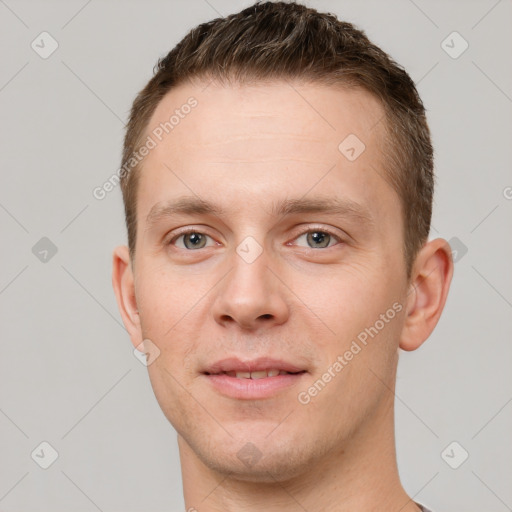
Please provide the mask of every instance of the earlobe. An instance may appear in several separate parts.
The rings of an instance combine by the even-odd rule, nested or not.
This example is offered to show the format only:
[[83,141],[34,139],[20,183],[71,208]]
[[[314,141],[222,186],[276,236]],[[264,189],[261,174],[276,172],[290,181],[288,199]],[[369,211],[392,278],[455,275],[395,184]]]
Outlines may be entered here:
[[143,339],[142,335],[139,315],[136,301],[134,279],[128,246],[119,246],[114,249],[113,256],[112,283],[118,306],[124,325],[130,336],[132,343],[135,347],[139,346]]
[[446,240],[439,238],[425,244],[416,258],[410,288],[408,293],[406,315],[399,345],[402,350],[411,351],[419,348],[422,344],[431,334],[438,322],[445,305],[453,273],[453,260],[450,246]]

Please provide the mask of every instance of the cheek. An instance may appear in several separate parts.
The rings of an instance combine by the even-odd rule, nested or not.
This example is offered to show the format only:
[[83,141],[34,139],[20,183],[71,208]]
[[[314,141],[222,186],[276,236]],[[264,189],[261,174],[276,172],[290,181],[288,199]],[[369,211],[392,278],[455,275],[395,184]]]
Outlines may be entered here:
[[373,260],[372,264],[359,264],[341,269],[332,277],[325,293],[317,293],[310,291],[304,302],[310,305],[315,315],[310,317],[317,323],[316,317],[321,319],[322,331],[326,335],[315,337],[315,345],[322,349],[322,371],[328,369],[340,355],[343,359],[343,377],[337,379],[339,383],[346,380],[363,394],[368,379],[376,379],[369,369],[386,379],[392,372],[396,361],[399,337],[403,324],[403,316],[405,309],[401,292],[400,281],[391,279],[394,274],[391,270],[384,272],[384,266]]
[[208,282],[204,279],[178,276],[170,272],[163,272],[161,267],[158,272],[148,273],[140,278],[141,285],[138,291],[138,299],[142,333],[143,337],[149,339],[157,345],[161,354],[155,364],[147,368],[152,373],[161,372],[164,379],[167,368],[171,373],[184,379],[191,370],[188,354],[194,350],[201,331],[201,326],[209,311],[209,304],[206,296],[208,291]]
[[[324,275],[318,274],[310,279],[299,276],[295,276],[294,292],[300,297],[305,306],[311,310],[308,316],[316,317],[327,328],[331,335],[343,338],[354,333],[354,329],[363,328],[377,319],[379,313],[384,312],[392,303],[393,290],[386,278],[379,270],[378,262],[371,261],[369,257],[366,263],[356,263],[352,262],[327,269]],[[298,286],[299,280],[303,280],[302,285]],[[311,284],[316,282],[317,286]]]
[[172,377],[173,376],[181,382],[183,378],[183,361],[185,357],[186,341],[191,336],[184,329],[186,325],[185,316],[186,312],[179,306],[180,302],[176,297],[155,286],[148,295],[143,295],[144,307],[139,311],[143,338],[151,340],[158,348],[159,352],[158,356],[152,364],[148,365],[148,372],[157,397],[171,386],[173,390],[176,383]]
[[167,331],[170,335],[178,327],[184,327],[179,323],[193,306],[195,294],[190,292],[190,284],[177,280],[175,276],[160,267],[141,269],[140,277],[138,275],[137,299],[143,332],[148,337],[161,338]]

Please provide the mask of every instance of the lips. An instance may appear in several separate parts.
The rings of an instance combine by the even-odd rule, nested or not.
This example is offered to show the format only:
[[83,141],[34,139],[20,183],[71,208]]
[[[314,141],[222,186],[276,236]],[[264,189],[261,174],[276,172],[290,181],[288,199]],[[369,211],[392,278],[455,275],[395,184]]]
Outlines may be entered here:
[[301,383],[308,372],[307,370],[284,360],[267,357],[244,361],[235,357],[220,360],[208,366],[202,373],[202,379],[217,392],[226,397],[237,400],[253,400],[274,399],[293,388],[303,387]]
[[251,379],[258,379],[270,377],[274,377],[280,375],[302,373],[306,370],[286,361],[267,357],[262,357],[257,359],[248,361],[243,361],[237,358],[228,358],[220,360],[207,367],[203,372],[205,375],[215,375],[226,374],[232,377]]
[[292,373],[277,369],[271,369],[269,370],[264,370],[251,372],[237,371],[221,372],[231,377],[250,379],[260,379],[270,377],[274,377],[278,375],[284,375]]

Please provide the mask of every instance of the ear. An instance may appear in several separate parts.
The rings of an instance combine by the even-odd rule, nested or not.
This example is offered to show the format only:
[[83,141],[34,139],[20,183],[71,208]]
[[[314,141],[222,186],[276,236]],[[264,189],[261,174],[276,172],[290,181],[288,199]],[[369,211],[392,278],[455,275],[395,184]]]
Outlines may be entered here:
[[128,247],[124,246],[119,246],[114,249],[113,256],[113,262],[112,283],[116,297],[117,302],[124,325],[130,336],[132,343],[136,348],[143,340],[139,314],[136,302],[134,280],[133,272]]
[[445,305],[454,269],[451,248],[446,240],[439,238],[425,244],[418,254],[413,269],[407,299],[406,317],[399,344],[400,348],[407,351],[418,349],[430,335],[437,324]]

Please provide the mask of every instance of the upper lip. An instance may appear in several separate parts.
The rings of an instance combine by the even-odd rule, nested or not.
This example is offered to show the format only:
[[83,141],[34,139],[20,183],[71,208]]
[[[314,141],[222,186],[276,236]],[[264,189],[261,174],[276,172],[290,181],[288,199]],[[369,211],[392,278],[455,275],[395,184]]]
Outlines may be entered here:
[[216,374],[233,371],[238,372],[252,372],[275,369],[293,373],[304,371],[306,370],[283,360],[266,357],[261,357],[256,359],[243,361],[235,357],[230,358],[222,359],[208,366],[203,373]]

